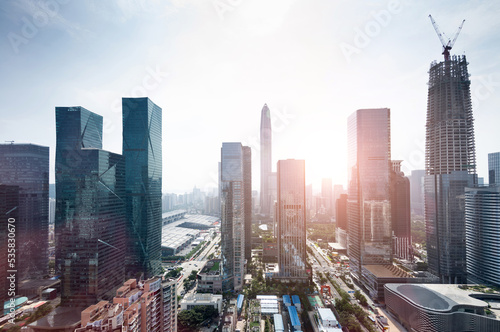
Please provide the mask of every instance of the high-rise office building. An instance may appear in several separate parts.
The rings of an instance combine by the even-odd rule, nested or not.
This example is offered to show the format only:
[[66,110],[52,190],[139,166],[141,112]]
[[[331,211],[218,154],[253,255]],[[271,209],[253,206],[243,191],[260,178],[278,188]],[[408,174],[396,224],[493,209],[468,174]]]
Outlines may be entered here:
[[432,62],[429,73],[427,114],[426,127],[426,145],[425,208],[425,215],[429,271],[438,276],[443,283],[463,283],[467,282],[466,272],[464,195],[466,187],[473,187],[476,183],[476,166],[474,132],[472,108],[470,92],[470,84],[466,56],[453,56],[440,63]]
[[240,143],[223,143],[221,151],[221,178],[220,182],[221,198],[221,243],[223,286],[223,290],[241,290],[244,282],[245,250],[246,231],[245,228],[247,224],[246,217],[246,210],[245,206],[248,202],[247,194],[252,193],[246,190],[245,186],[249,178],[245,171],[251,171],[248,165],[250,156],[247,147],[243,147]]
[[342,194],[346,194],[346,192],[344,189],[343,185],[337,184],[336,183],[333,187],[333,194],[332,211],[332,215],[335,216],[336,216],[336,203]]
[[488,177],[489,185],[498,184],[500,184],[500,152],[495,152],[497,153],[489,153],[488,156],[488,168],[489,172]]
[[123,155],[125,159],[125,170],[126,174],[125,193],[128,243],[127,248],[127,273],[133,274],[138,273],[144,273],[147,278],[160,274],[161,270],[161,242],[162,208],[161,196],[162,180],[162,110],[148,98],[122,98],[123,116]]
[[410,187],[411,213],[420,216],[424,217],[424,186],[425,170],[412,170],[410,178]]
[[500,253],[498,249],[500,246],[500,184],[487,187],[477,188],[465,188],[466,257],[468,278],[469,282],[492,285],[496,287],[500,287]]
[[[11,298],[15,298],[16,294],[18,294],[17,289],[18,282],[17,278],[11,278],[12,271],[17,269],[18,260],[18,256],[15,251],[18,247],[16,239],[11,236],[14,240],[9,241],[9,233],[16,235],[15,225],[19,219],[19,186],[12,186],[0,184],[0,235],[3,240],[0,244],[0,302],[3,303]],[[11,246],[9,249],[9,243]]]
[[333,194],[333,186],[332,179],[330,178],[323,178],[322,181],[321,191],[322,201],[324,205],[325,210],[325,214],[332,216]]
[[362,265],[376,265],[391,264],[392,254],[392,234],[390,192],[390,110],[386,108],[378,109],[359,109],[348,118],[348,224],[349,246],[348,250],[352,277],[363,283],[370,281],[363,280]]
[[341,247],[346,248],[348,247],[348,219],[347,208],[348,194],[340,194],[339,198],[335,201],[336,225],[336,230],[335,232],[336,242],[340,244]]
[[277,170],[278,186],[277,213],[278,260],[279,272],[279,278],[298,281],[303,281],[307,279],[306,262],[306,215],[305,170],[305,160],[278,160]]
[[56,243],[56,267],[61,273],[61,301],[64,306],[84,307],[103,299],[111,299],[115,290],[123,280],[125,275],[124,265],[125,241],[125,207],[122,197],[124,197],[125,172],[123,159],[121,155],[102,150],[102,117],[81,107],[56,107],[56,128],[57,132],[56,161],[56,214],[55,221]]
[[272,168],[272,135],[270,111],[266,103],[261,112],[260,137],[260,158],[261,165],[260,174],[261,178],[260,185],[260,209],[262,214],[269,216],[271,213],[272,201],[271,203],[270,183],[269,185]]
[[310,218],[315,215],[315,213],[313,209],[313,200],[314,200],[312,184],[308,184],[310,185],[306,185],[306,222],[308,222],[312,219]]
[[245,229],[245,259],[249,262],[251,261],[252,237],[252,178],[251,173],[252,169],[251,164],[251,148],[247,146],[243,146],[243,170],[244,192],[244,207]]
[[0,183],[6,185],[19,186],[19,193],[18,218],[15,225],[16,229],[17,261],[16,268],[18,281],[28,279],[41,278],[48,274],[48,249],[49,197],[49,147],[30,144],[0,144]]
[[407,260],[412,260],[411,227],[410,187],[410,182],[401,170],[401,164],[402,160],[393,160],[392,162],[391,181],[391,215],[393,235],[393,253],[395,257],[401,258]]

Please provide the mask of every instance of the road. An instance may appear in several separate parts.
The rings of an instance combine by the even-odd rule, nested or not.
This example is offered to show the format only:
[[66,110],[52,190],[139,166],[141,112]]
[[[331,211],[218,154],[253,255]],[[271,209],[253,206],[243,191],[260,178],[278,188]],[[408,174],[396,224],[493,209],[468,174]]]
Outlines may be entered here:
[[[323,273],[328,272],[345,292],[352,291],[344,282],[341,278],[336,278],[335,273],[337,272],[337,268],[333,267],[329,261],[323,253],[320,248],[317,248],[312,242],[308,241],[307,242],[315,252],[316,260],[319,260],[319,264],[318,271]],[[379,307],[377,308],[381,316],[385,316],[388,320],[389,326],[389,332],[398,332],[396,331],[406,332],[407,330],[383,308]],[[366,297],[367,301],[370,306],[375,307],[375,304],[365,292],[354,283],[354,290],[358,290]],[[373,312],[363,307],[363,308],[368,314],[373,316]],[[340,297],[336,291],[335,295]],[[351,302],[357,302],[355,301],[351,299]],[[317,267],[313,264],[313,268]]]
[[[183,283],[184,279],[188,277],[193,270],[199,271],[203,268],[207,261],[206,257],[215,251],[215,245],[220,243],[220,233],[213,239],[215,240],[210,240],[210,242],[202,252],[197,257],[193,258],[189,261],[184,262],[179,265],[183,268],[181,277],[178,280],[177,285],[177,295],[181,295],[182,291],[184,291],[184,285]],[[196,289],[196,287],[193,288]]]

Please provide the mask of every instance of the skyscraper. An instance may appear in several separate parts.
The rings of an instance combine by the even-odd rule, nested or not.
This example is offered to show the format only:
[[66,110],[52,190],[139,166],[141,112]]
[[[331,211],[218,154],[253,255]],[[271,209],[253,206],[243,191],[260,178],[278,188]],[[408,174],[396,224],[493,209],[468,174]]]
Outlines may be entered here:
[[260,149],[261,147],[260,155],[261,161],[260,202],[261,213],[268,216],[270,215],[272,206],[270,188],[270,184],[269,184],[272,168],[272,135],[270,111],[266,103],[261,112],[260,141]]
[[410,178],[410,185],[411,213],[420,216],[424,217],[424,186],[425,170],[412,170]]
[[333,187],[333,191],[332,210],[332,215],[335,216],[336,216],[336,203],[342,194],[346,194],[346,192],[343,187],[343,185],[337,184],[336,183]]
[[56,243],[56,268],[61,272],[62,304],[66,306],[86,307],[103,299],[111,299],[116,289],[124,279],[125,227],[124,183],[125,179],[123,159],[121,155],[102,150],[102,117],[81,107],[56,107],[56,128],[57,134],[56,157],[56,214],[55,221]]
[[498,249],[500,246],[500,184],[479,188],[465,188],[465,195],[466,251],[467,270],[469,282],[486,284],[500,287],[500,253]]
[[148,98],[122,98],[123,122],[123,155],[125,159],[125,171],[126,175],[125,192],[128,243],[127,248],[127,272],[133,274],[143,272],[148,279],[161,273],[161,246],[162,204],[161,200],[162,176],[162,110]]
[[402,160],[393,160],[392,162],[391,181],[391,215],[393,235],[393,252],[394,256],[400,258],[408,260],[412,259],[411,226],[410,188],[410,182],[401,170],[401,164]]
[[325,210],[325,214],[329,215],[330,217],[332,216],[333,194],[333,186],[332,179],[330,178],[323,178],[322,181],[321,194]]
[[497,153],[490,153],[489,152],[488,157],[489,183],[491,185],[496,184],[500,184],[500,152],[495,152]]
[[251,164],[251,148],[247,146],[243,146],[243,170],[244,192],[244,207],[245,229],[245,258],[249,263],[251,260],[251,252],[252,246],[251,242],[252,236],[252,178],[251,174],[252,169]]
[[476,166],[473,118],[470,93],[470,83],[465,56],[452,56],[451,58],[439,63],[433,62],[429,72],[428,97],[426,128],[426,145],[425,208],[425,215],[427,242],[427,247],[429,270],[440,278],[442,283],[467,283],[466,273],[465,246],[465,222],[464,199],[465,187],[472,187],[476,182]]
[[48,239],[49,205],[49,147],[30,144],[0,144],[0,184],[20,187],[19,192],[18,218],[15,225],[16,229],[17,273],[17,281],[28,279],[41,278],[48,274]]
[[306,265],[306,208],[305,185],[305,160],[278,160],[277,173],[278,182],[277,217],[278,227],[277,225],[279,278],[298,281],[303,281],[307,280]]
[[348,219],[347,208],[348,194],[340,194],[338,200],[337,198],[335,206],[336,224],[336,230],[335,232],[336,242],[340,244],[344,248],[348,247],[347,233],[348,235]]
[[363,283],[361,270],[363,265],[370,265],[391,264],[392,254],[392,237],[390,190],[390,110],[386,108],[378,109],[359,109],[348,118],[348,218],[349,252],[351,275]]
[[[15,251],[18,247],[18,243],[9,240],[8,234],[11,233],[15,235],[15,229],[16,223],[19,219],[19,186],[12,186],[0,184],[0,236],[4,241],[0,242],[0,302],[3,303],[11,298],[14,298],[17,293],[18,280],[9,278],[12,271],[17,269],[18,256]],[[9,244],[11,244],[11,248],[9,248]],[[14,227],[8,225],[10,224],[14,226]]]
[[221,151],[221,177],[220,181],[221,199],[221,242],[223,285],[223,290],[241,290],[244,282],[245,248],[246,232],[245,226],[247,225],[245,206],[248,202],[247,194],[252,194],[245,187],[249,178],[245,172],[251,170],[248,166],[250,156],[247,147],[243,147],[240,143],[223,143]]

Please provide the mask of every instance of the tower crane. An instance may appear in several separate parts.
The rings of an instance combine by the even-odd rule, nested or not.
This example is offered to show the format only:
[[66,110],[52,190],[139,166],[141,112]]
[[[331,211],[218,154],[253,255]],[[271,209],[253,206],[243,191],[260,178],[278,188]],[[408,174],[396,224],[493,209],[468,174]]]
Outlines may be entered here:
[[442,54],[444,55],[445,61],[449,60],[450,52],[459,34],[460,33],[465,21],[465,19],[463,20],[453,38],[454,39],[448,39],[447,43],[446,40],[447,38],[445,34],[440,31],[439,27],[430,14],[429,17],[436,32],[442,44],[443,48],[443,52]]

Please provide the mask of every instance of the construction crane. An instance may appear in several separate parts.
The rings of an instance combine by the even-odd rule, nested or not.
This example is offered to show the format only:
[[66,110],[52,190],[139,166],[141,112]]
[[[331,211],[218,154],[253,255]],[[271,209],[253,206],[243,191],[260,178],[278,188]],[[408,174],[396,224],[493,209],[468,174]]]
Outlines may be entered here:
[[437,24],[430,14],[429,17],[436,32],[442,44],[443,48],[443,52],[442,54],[444,55],[445,61],[449,60],[450,55],[450,51],[452,48],[459,34],[460,33],[465,21],[465,18],[462,22],[454,36],[453,39],[448,39],[447,43],[446,40],[447,38],[445,34],[441,32]]

